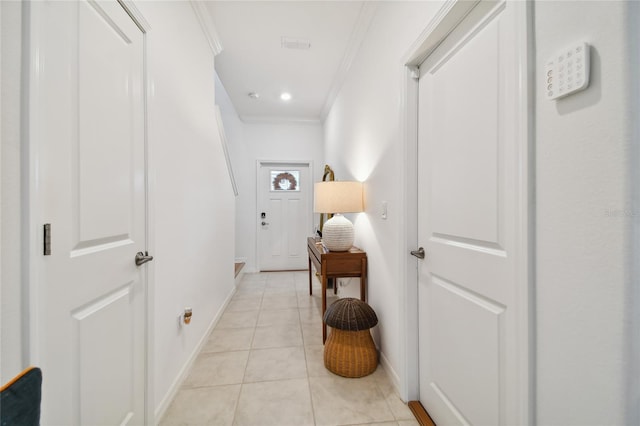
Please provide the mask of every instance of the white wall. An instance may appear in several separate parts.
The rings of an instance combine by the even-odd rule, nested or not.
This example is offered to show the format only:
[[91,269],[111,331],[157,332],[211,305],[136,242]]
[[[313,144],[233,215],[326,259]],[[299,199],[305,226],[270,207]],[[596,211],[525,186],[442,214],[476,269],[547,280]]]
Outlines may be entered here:
[[[403,124],[401,116],[404,69],[402,59],[439,7],[439,2],[381,2],[364,41],[340,92],[325,122],[325,153],[327,161],[341,180],[355,179],[365,182],[365,212],[353,217],[355,228],[355,244],[368,252],[368,302],[380,318],[374,334],[382,355],[396,381],[403,368],[401,315],[402,293],[402,269],[406,254],[401,248],[402,236],[405,231],[403,220],[404,210],[402,195],[404,174]],[[356,295],[358,286],[352,285],[340,289],[341,295]],[[380,215],[382,201],[388,202],[388,220],[383,220]]]
[[1,53],[1,92],[0,96],[1,122],[0,169],[1,173],[0,230],[1,240],[0,271],[1,293],[1,324],[0,383],[5,383],[24,368],[22,347],[23,341],[21,336],[23,320],[21,274],[21,200],[20,165],[21,151],[20,112],[21,100],[20,96],[21,68],[21,2],[4,2],[0,3]]
[[[314,182],[321,180],[324,168],[323,131],[322,125],[318,123],[244,123],[240,120],[222,83],[218,79],[216,103],[220,106],[239,195],[236,198],[236,258],[246,261],[245,272],[257,272],[257,235],[256,235],[258,216],[256,204],[256,165],[258,160],[299,160],[312,161],[314,170]],[[318,220],[317,215],[314,215],[314,225]],[[308,235],[313,235],[311,228]]]
[[[148,62],[151,91],[149,101],[149,139],[153,177],[152,208],[155,214],[152,230],[155,284],[154,293],[155,322],[152,326],[155,340],[155,406],[160,412],[166,407],[172,392],[198,346],[234,289],[234,198],[218,133],[215,116],[214,57],[189,2],[140,2],[138,6],[152,27],[148,37]],[[190,325],[179,328],[177,318],[186,306],[193,308],[193,319]]]
[[[628,345],[639,340],[633,329],[633,307],[637,319],[638,276],[632,276],[634,259],[631,250],[631,225],[638,222],[639,212],[632,202],[632,191],[637,194],[637,154],[637,133],[633,133],[638,121],[638,112],[634,105],[639,95],[633,84],[638,78],[637,7],[629,2],[535,2],[536,64],[538,70],[544,69],[545,60],[559,49],[579,40],[592,44],[591,81],[587,90],[557,102],[548,102],[539,90],[537,94],[536,122],[537,270],[537,419],[540,424],[584,425],[589,424],[639,424],[630,412],[638,409],[637,367],[638,353],[631,353]],[[636,398],[625,407],[627,395]],[[635,389],[628,387],[634,381]]]

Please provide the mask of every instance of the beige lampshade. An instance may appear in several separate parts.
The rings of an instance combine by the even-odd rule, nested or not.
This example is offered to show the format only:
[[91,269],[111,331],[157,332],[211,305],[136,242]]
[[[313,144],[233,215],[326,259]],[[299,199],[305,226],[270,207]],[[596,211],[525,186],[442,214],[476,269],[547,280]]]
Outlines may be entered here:
[[349,181],[329,181],[315,183],[314,192],[314,212],[319,213],[354,213],[363,211],[363,186],[361,182]]

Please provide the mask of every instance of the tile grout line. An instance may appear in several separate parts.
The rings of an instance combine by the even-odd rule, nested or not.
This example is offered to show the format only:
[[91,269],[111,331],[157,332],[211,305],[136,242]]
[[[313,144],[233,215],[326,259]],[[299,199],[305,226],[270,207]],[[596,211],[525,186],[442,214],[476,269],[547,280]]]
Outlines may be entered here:
[[[313,421],[314,426],[317,424],[315,409],[313,399],[311,388],[311,379],[309,371],[309,365],[307,357],[307,347],[304,336],[304,332],[302,332],[302,320],[300,311],[299,302],[298,303],[298,317],[301,329],[303,345],[304,356],[307,384],[308,393]],[[296,296],[297,299],[297,293]]]
[[[313,389],[319,390],[311,384],[312,381],[324,379],[317,375],[311,376],[310,366],[321,368],[322,362],[322,346],[318,344],[313,344],[318,336],[315,329],[315,325],[307,323],[307,329],[311,332],[305,337],[303,330],[303,319],[313,322],[315,314],[320,314],[316,311],[317,306],[312,299],[307,300],[308,296],[303,294],[305,289],[299,292],[297,287],[294,291],[296,295],[295,304],[296,313],[292,312],[293,316],[283,315],[282,318],[288,317],[288,324],[291,328],[295,322],[301,334],[301,345],[298,343],[292,345],[290,341],[286,346],[279,346],[263,348],[254,348],[259,327],[260,320],[263,315],[270,314],[269,310],[265,310],[265,296],[269,296],[266,291],[267,281],[257,282],[252,280],[246,288],[252,288],[257,290],[255,299],[259,299],[257,306],[257,316],[254,317],[254,325],[248,328],[244,322],[246,331],[243,339],[246,346],[248,343],[248,350],[230,349],[238,346],[224,344],[218,347],[226,346],[228,348],[218,353],[230,356],[234,353],[241,352],[247,352],[246,364],[243,367],[241,379],[238,388],[238,392],[235,398],[230,398],[230,402],[235,400],[234,410],[226,410],[232,424],[237,424],[244,416],[245,410],[249,409],[251,413],[252,402],[246,398],[252,399],[253,391],[252,384],[269,383],[275,383],[297,379],[307,379],[306,395],[309,406],[312,421],[308,424],[318,425],[320,420],[318,416],[322,416],[324,412],[323,404],[323,400],[314,401],[313,393]],[[287,379],[281,378],[268,378],[271,376],[259,374],[255,377],[258,381],[247,382],[249,372],[253,371],[248,368],[252,356],[257,356],[256,362],[265,357],[269,359],[269,355],[256,355],[263,351],[278,350],[291,349],[295,352],[300,353],[304,356],[304,359],[296,362],[296,369],[300,368],[299,373],[295,373],[296,377],[291,377]],[[383,374],[372,378],[374,384],[369,383],[367,386],[370,390],[366,392],[375,391],[371,396],[375,399],[383,398],[384,402],[380,401],[380,408],[385,407],[380,414],[382,418],[388,418],[385,422],[399,426],[400,422],[406,420],[402,411],[398,410],[397,415],[393,408],[400,408],[395,405],[396,400],[391,399],[396,395],[393,393],[386,394],[385,389],[393,391],[393,389],[388,389],[385,372],[387,371],[379,371]],[[381,424],[382,420],[377,417],[373,422],[365,423],[338,423],[341,424],[357,425],[368,424]],[[212,388],[228,386],[229,384],[222,385],[204,386],[198,386],[191,388],[195,390],[202,388]],[[264,326],[268,328],[276,327],[280,319],[277,315],[270,319],[277,321],[272,325]],[[302,351],[298,352],[298,348],[302,345]],[[286,365],[278,364],[283,368],[287,368]],[[238,327],[228,329],[223,329],[232,331]],[[243,406],[240,406],[240,400],[243,400]],[[304,373],[300,370],[304,365]],[[304,398],[304,390],[300,397]],[[301,398],[300,403],[306,405]],[[262,293],[259,292],[261,286],[263,289]],[[265,321],[270,322],[269,316]],[[244,393],[245,399],[240,398]],[[219,330],[213,329],[212,333]],[[303,389],[298,387],[298,392]],[[298,282],[294,280],[294,285]],[[319,359],[316,355],[321,355]],[[342,419],[346,422],[347,418]],[[273,377],[281,377],[277,375]],[[274,388],[278,388],[277,384]]]
[[[238,414],[238,410],[240,405],[240,400],[244,386],[244,382],[246,375],[250,357],[251,357],[251,352],[253,348],[253,343],[255,335],[257,329],[257,325],[260,315],[262,311],[262,306],[264,295],[264,288],[261,293],[260,302],[259,306],[258,313],[256,320],[253,326],[253,333],[250,340],[249,345],[247,359],[243,373],[243,376],[241,381],[239,390],[231,423],[232,425],[236,424],[236,418]],[[266,280],[264,283],[266,287]]]

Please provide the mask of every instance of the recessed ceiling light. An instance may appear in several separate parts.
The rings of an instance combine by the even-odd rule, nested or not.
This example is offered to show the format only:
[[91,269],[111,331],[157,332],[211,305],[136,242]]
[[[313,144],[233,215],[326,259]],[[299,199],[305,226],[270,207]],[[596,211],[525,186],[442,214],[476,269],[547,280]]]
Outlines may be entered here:
[[292,97],[290,93],[284,92],[280,95],[281,100],[287,101],[291,100]]
[[252,92],[248,93],[248,96],[253,99],[258,99],[260,97],[259,93],[255,92]]

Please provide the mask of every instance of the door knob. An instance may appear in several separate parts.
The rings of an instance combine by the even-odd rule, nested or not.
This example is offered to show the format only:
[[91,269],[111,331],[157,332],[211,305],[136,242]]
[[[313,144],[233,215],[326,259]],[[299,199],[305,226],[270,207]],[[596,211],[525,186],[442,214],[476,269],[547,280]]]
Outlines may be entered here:
[[410,254],[420,259],[424,259],[425,257],[425,251],[423,247],[421,247],[417,250],[414,250],[410,252]]
[[263,221],[261,222],[262,226],[265,226],[269,224],[268,222]]
[[149,256],[147,251],[143,252],[138,252],[135,257],[135,264],[138,266],[144,265],[143,264],[153,260],[153,256]]

